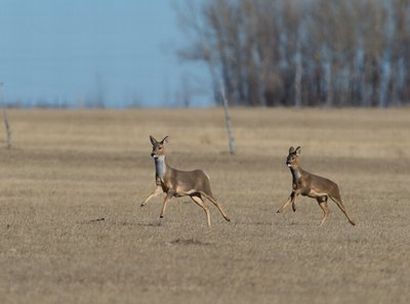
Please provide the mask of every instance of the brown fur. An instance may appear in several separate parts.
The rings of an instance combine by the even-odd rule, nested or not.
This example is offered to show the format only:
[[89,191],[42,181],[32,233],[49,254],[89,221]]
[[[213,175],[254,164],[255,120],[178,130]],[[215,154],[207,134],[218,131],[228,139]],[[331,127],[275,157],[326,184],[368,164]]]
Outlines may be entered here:
[[324,214],[320,225],[323,225],[327,218],[330,212],[327,202],[330,197],[337,205],[347,218],[350,224],[355,225],[355,222],[350,218],[342,201],[338,185],[334,182],[326,178],[312,174],[302,169],[299,164],[299,159],[301,148],[299,147],[296,148],[290,147],[286,163],[290,169],[292,176],[292,191],[288,199],[281,208],[277,210],[277,213],[282,212],[291,202],[293,211],[296,211],[296,207],[295,200],[298,195],[307,196],[316,199]]
[[209,210],[204,202],[204,198],[208,199],[213,204],[216,206],[226,221],[230,221],[230,220],[214,197],[212,193],[208,176],[202,170],[184,171],[173,168],[167,164],[165,156],[165,143],[168,141],[166,136],[160,143],[150,135],[150,139],[152,146],[152,151],[151,156],[155,159],[156,169],[156,174],[155,176],[157,188],[141,203],[141,207],[145,205],[152,197],[156,196],[162,192],[166,193],[164,200],[160,218],[163,218],[166,210],[168,200],[173,197],[177,197],[190,196],[193,202],[202,208],[206,214],[208,226],[211,226]]

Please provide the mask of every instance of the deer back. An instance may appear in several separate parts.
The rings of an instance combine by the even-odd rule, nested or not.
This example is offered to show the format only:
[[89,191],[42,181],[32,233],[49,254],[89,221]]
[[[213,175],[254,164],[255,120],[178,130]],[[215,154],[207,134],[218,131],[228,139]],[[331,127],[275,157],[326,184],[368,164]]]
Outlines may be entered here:
[[205,172],[199,169],[191,171],[185,171],[172,168],[168,168],[165,178],[165,183],[172,189],[177,192],[190,192],[194,190],[199,192],[203,192],[207,194],[212,196],[209,179]]
[[324,177],[309,173],[309,179],[310,187],[314,189],[319,192],[331,194],[335,193],[336,189],[338,192],[338,187],[336,183],[329,179]]

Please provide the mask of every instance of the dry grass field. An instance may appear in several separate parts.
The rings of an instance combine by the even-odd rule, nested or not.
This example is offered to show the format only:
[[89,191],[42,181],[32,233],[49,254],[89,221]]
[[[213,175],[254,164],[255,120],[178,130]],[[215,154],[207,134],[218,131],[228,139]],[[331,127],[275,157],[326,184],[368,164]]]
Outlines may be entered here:
[[[14,146],[11,150],[0,148],[0,303],[408,303],[410,294],[410,109],[374,110],[340,110],[236,109],[232,111],[238,154],[233,157],[226,153],[227,148],[222,109],[204,110],[57,111],[49,110],[9,110]],[[161,225],[158,220],[163,198],[156,197],[141,209],[140,202],[154,187],[154,166],[151,157],[150,133],[159,138],[169,134],[168,161],[174,167],[184,169],[203,168],[210,175],[214,193],[233,221],[227,224],[214,207],[210,205],[212,228],[207,227],[203,211],[186,198],[172,199]],[[335,180],[340,186],[346,206],[357,226],[351,226],[334,203],[330,203],[331,216],[324,226],[319,227],[322,213],[315,200],[299,198],[297,212],[274,213],[291,192],[291,175],[284,162],[290,145],[302,145],[301,167]]]

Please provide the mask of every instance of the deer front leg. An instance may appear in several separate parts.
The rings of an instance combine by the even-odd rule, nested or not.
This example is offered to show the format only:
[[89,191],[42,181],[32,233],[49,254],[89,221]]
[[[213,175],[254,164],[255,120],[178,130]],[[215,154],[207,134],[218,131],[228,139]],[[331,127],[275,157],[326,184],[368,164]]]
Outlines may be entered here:
[[288,199],[283,205],[282,207],[277,210],[277,213],[280,213],[292,202],[293,205],[296,195],[294,191],[290,194],[290,195]]
[[175,193],[176,192],[174,192],[170,190],[169,192],[168,190],[166,197],[164,198],[163,205],[160,216],[161,219],[162,217],[163,219],[164,215],[167,205],[167,203],[170,198],[172,198]]
[[300,188],[296,189],[293,193],[293,198],[291,199],[292,207],[293,212],[296,212],[296,205],[295,200],[298,195],[303,191],[301,190],[303,189]]
[[162,192],[162,187],[158,185],[157,186],[153,192],[147,196],[143,202],[142,202],[140,206],[142,207],[145,206],[145,205],[149,200],[158,195]]
[[291,201],[292,203],[292,208],[293,212],[296,212],[296,206],[295,201],[296,195],[294,195]]

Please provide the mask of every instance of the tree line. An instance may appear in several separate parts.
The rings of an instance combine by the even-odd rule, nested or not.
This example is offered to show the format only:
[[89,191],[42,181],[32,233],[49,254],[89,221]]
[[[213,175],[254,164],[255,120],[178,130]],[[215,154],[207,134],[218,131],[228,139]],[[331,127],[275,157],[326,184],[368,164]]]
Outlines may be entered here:
[[410,104],[410,0],[211,0],[198,2],[188,0],[177,8],[180,25],[190,43],[177,53],[184,60],[205,63],[211,76],[214,95],[217,102],[222,103],[220,96],[220,86],[224,86],[227,97],[231,104],[243,106],[376,106],[383,107]]

